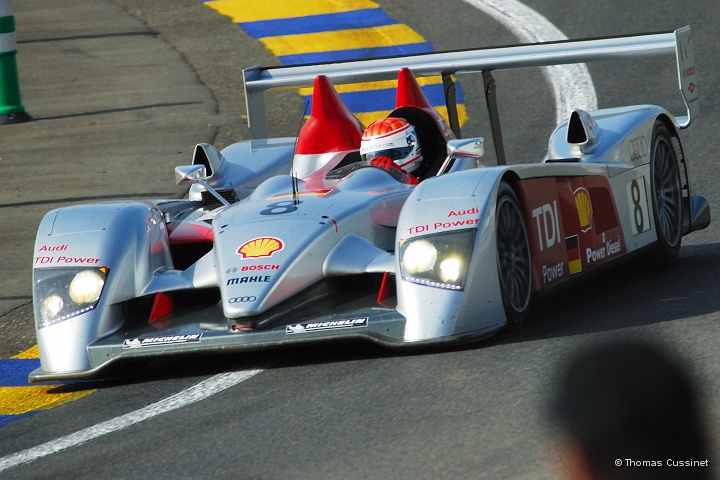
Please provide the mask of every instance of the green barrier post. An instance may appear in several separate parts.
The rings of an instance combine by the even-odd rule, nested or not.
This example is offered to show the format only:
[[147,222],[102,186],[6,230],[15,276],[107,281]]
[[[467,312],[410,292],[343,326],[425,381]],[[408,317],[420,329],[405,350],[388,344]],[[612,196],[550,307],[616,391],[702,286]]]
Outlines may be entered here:
[[21,104],[16,58],[15,23],[12,8],[11,0],[0,0],[0,125],[26,122],[32,119]]

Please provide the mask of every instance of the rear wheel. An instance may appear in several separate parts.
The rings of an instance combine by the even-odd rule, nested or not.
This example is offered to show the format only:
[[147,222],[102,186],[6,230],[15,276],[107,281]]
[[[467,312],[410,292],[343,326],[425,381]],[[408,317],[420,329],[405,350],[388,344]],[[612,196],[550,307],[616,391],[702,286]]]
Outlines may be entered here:
[[507,183],[503,182],[499,187],[496,214],[496,241],[498,257],[498,270],[503,304],[507,320],[506,330],[516,330],[520,328],[528,313],[532,289],[531,263],[529,241],[521,205],[514,191]]
[[666,126],[658,121],[655,126],[652,143],[650,163],[651,190],[654,220],[658,238],[658,242],[650,256],[651,265],[655,268],[666,268],[670,266],[678,255],[681,244],[683,219],[682,194],[677,155],[673,145],[673,137]]

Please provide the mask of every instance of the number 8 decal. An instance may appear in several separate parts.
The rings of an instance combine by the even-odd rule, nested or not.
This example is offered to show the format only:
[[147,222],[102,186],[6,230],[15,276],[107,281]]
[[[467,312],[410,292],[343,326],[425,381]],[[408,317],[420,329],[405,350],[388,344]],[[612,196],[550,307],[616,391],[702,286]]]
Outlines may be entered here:
[[633,235],[637,235],[650,229],[646,189],[644,177],[637,177],[627,184],[628,204],[631,221],[632,231]]
[[267,205],[267,208],[260,212],[261,215],[276,215],[290,213],[295,211],[298,209],[298,205],[302,203],[301,201],[288,200],[286,201],[281,201],[273,203]]
[[637,180],[633,180],[630,187],[631,191],[632,202],[634,206],[634,215],[635,231],[640,232],[645,231],[643,230],[644,224],[644,217],[641,205],[640,204],[640,189],[639,184]]

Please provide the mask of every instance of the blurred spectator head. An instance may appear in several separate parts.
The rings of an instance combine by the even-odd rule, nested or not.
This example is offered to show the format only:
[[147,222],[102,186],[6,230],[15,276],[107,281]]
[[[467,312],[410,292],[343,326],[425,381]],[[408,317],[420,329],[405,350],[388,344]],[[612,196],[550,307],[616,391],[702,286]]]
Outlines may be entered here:
[[701,461],[709,459],[709,447],[700,410],[695,386],[684,366],[667,349],[643,340],[627,340],[597,344],[585,349],[573,356],[563,370],[553,407],[553,417],[565,436],[562,458],[565,472],[574,480],[639,479],[711,479],[711,469],[703,466],[682,467],[669,465],[668,461]]

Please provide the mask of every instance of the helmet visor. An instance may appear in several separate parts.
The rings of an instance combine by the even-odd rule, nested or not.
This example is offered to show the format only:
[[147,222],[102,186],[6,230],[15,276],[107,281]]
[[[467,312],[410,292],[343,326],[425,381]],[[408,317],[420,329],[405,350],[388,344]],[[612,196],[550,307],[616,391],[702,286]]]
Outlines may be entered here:
[[412,145],[408,145],[410,146],[393,148],[382,150],[377,151],[369,152],[363,155],[362,154],[363,160],[370,160],[379,157],[383,156],[389,158],[394,161],[403,160],[412,152]]

